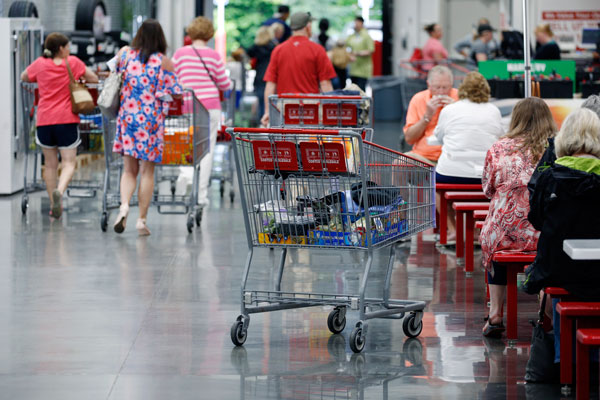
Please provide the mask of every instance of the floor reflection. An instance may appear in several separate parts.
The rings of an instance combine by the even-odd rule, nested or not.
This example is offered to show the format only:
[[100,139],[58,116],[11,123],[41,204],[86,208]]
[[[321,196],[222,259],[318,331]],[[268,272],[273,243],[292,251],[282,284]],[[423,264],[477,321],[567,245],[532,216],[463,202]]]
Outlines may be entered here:
[[[139,239],[133,227],[121,235],[100,232],[100,205],[97,199],[68,198],[66,216],[57,221],[48,218],[48,202],[45,193],[33,193],[27,215],[21,216],[19,195],[0,199],[0,218],[5,221],[0,233],[0,317],[5,322],[0,332],[0,397],[36,399],[258,399],[561,399],[560,388],[552,385],[525,385],[523,379],[529,352],[531,329],[528,321],[536,316],[536,303],[528,296],[519,294],[519,338],[516,345],[508,348],[505,340],[484,340],[481,335],[486,308],[484,273],[479,269],[469,278],[451,252],[436,248],[431,231],[397,246],[391,289],[392,298],[427,301],[421,336],[409,340],[403,334],[401,320],[370,320],[366,346],[362,354],[353,354],[347,339],[358,315],[351,311],[343,334],[331,335],[326,323],[331,307],[319,307],[253,315],[245,347],[233,348],[228,331],[240,308],[240,284],[247,248],[239,203],[220,202],[216,186],[201,229],[188,236],[184,216],[162,216],[153,209],[148,217],[153,235]],[[291,250],[283,281],[283,290],[347,293],[356,292],[364,266],[365,253]],[[279,259],[279,251],[256,251],[257,270],[249,284],[258,289],[272,286]],[[379,295],[385,279],[386,250],[377,253],[367,294]],[[131,221],[135,221],[137,210],[133,208]]]

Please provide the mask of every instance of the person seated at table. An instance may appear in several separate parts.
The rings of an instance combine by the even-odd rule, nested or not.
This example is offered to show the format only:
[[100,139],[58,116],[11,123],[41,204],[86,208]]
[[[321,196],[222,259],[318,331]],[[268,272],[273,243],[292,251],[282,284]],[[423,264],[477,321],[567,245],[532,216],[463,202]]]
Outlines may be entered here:
[[[571,113],[565,120],[555,140],[555,150],[558,157],[554,164],[542,172],[530,200],[529,220],[535,228],[541,231],[535,261],[526,271],[527,276],[523,286],[524,291],[531,294],[539,293],[544,287],[560,287],[565,289],[575,297],[588,300],[600,300],[600,292],[597,285],[600,280],[600,269],[598,261],[573,260],[563,250],[563,241],[567,239],[600,239],[600,209],[597,204],[600,197],[600,117],[589,109],[581,108]],[[555,339],[555,362],[560,362],[560,333],[559,316],[556,311],[557,299],[553,299],[553,320]]]
[[[504,133],[501,122],[501,114],[498,108],[489,102],[490,94],[490,87],[485,78],[478,72],[469,72],[458,89],[459,101],[442,108],[434,134],[442,145],[442,151],[436,167],[436,183],[471,184],[481,184],[481,173],[483,169],[485,153]],[[453,241],[455,237],[455,217],[453,208],[448,206],[448,240]],[[436,204],[441,204],[438,198]]]
[[427,138],[432,135],[437,124],[439,115],[443,107],[459,99],[457,89],[453,88],[453,75],[450,69],[444,66],[435,66],[428,72],[427,83],[428,89],[417,93],[411,99],[407,110],[406,121],[404,128],[404,134],[406,142],[414,147],[407,155],[435,165],[441,153],[441,145],[428,145]]
[[[544,170],[553,165],[556,160],[556,157],[554,145],[554,138],[549,138],[546,150],[543,155],[538,164],[528,184],[528,188],[530,195],[534,192],[538,178]],[[586,108],[596,113],[600,118],[600,96],[596,95],[590,95],[581,106],[581,108]]]
[[495,252],[510,251],[519,252],[536,250],[539,233],[528,221],[529,203],[527,184],[545,148],[548,138],[554,136],[557,129],[550,110],[542,99],[535,97],[520,100],[513,109],[509,132],[489,149],[486,155],[482,179],[483,190],[490,200],[489,213],[485,221],[480,236],[483,264],[487,271],[490,296],[490,309],[483,331],[484,336],[499,337],[505,329],[502,320],[502,315],[507,279],[506,270],[492,261]]

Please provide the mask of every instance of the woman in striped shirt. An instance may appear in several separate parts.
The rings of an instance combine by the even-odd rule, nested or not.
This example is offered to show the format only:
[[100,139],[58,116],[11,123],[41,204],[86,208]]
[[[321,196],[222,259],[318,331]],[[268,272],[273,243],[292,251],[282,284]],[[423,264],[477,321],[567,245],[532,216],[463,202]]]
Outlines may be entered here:
[[200,176],[198,200],[198,204],[202,206],[208,206],[208,186],[211,174],[213,155],[212,151],[215,147],[221,116],[221,108],[219,92],[232,89],[232,84],[226,73],[225,66],[218,53],[207,46],[207,42],[214,36],[214,29],[212,21],[204,17],[196,17],[188,26],[186,31],[192,40],[192,44],[178,49],[172,58],[175,66],[175,71],[182,86],[193,90],[197,98],[209,112],[210,118],[210,151],[202,160],[200,166]]

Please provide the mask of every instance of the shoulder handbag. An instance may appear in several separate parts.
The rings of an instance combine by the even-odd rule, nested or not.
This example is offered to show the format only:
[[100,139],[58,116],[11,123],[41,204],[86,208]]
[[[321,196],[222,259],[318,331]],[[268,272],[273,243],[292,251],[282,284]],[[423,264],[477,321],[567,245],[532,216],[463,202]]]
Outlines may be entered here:
[[224,92],[219,89],[216,81],[212,76],[209,69],[208,70],[207,66],[197,49],[192,46],[191,46],[194,51],[199,58],[203,65],[209,77],[219,92],[219,97],[221,103],[225,100]]
[[115,71],[110,73],[108,77],[104,82],[103,88],[98,99],[98,105],[101,111],[106,117],[111,119],[116,118],[119,110],[120,102],[120,93],[123,81],[123,78],[127,67],[128,61],[122,71],[119,71],[119,63],[118,63]]
[[65,61],[70,80],[69,86],[72,111],[75,114],[88,114],[92,112],[95,107],[93,99],[91,95],[85,85],[77,82],[74,78],[67,58]]
[[554,336],[553,332],[546,332],[544,328],[544,312],[548,295],[544,293],[544,297],[539,312],[539,320],[534,325],[531,342],[530,356],[526,366],[525,381],[535,383],[556,383],[559,379],[559,371],[558,364],[554,364],[555,353],[554,340]]

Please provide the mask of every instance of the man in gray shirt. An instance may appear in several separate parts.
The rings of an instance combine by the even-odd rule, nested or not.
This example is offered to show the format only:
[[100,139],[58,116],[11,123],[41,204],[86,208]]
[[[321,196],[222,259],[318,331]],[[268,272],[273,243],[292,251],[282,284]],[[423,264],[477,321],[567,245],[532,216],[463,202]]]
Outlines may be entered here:
[[483,24],[478,26],[478,39],[474,41],[471,47],[471,60],[477,63],[480,61],[485,61],[489,60],[493,58],[493,54],[489,43],[494,40],[493,35],[494,28],[487,24]]
[[[478,35],[477,27],[481,25],[491,25],[488,19],[483,17],[479,19],[477,26],[474,26],[474,32],[468,34],[455,44],[454,47],[455,51],[465,57],[465,59],[470,59],[470,55],[472,46],[474,41],[478,39],[479,33]],[[492,55],[498,51],[498,43],[495,38],[487,44]]]

